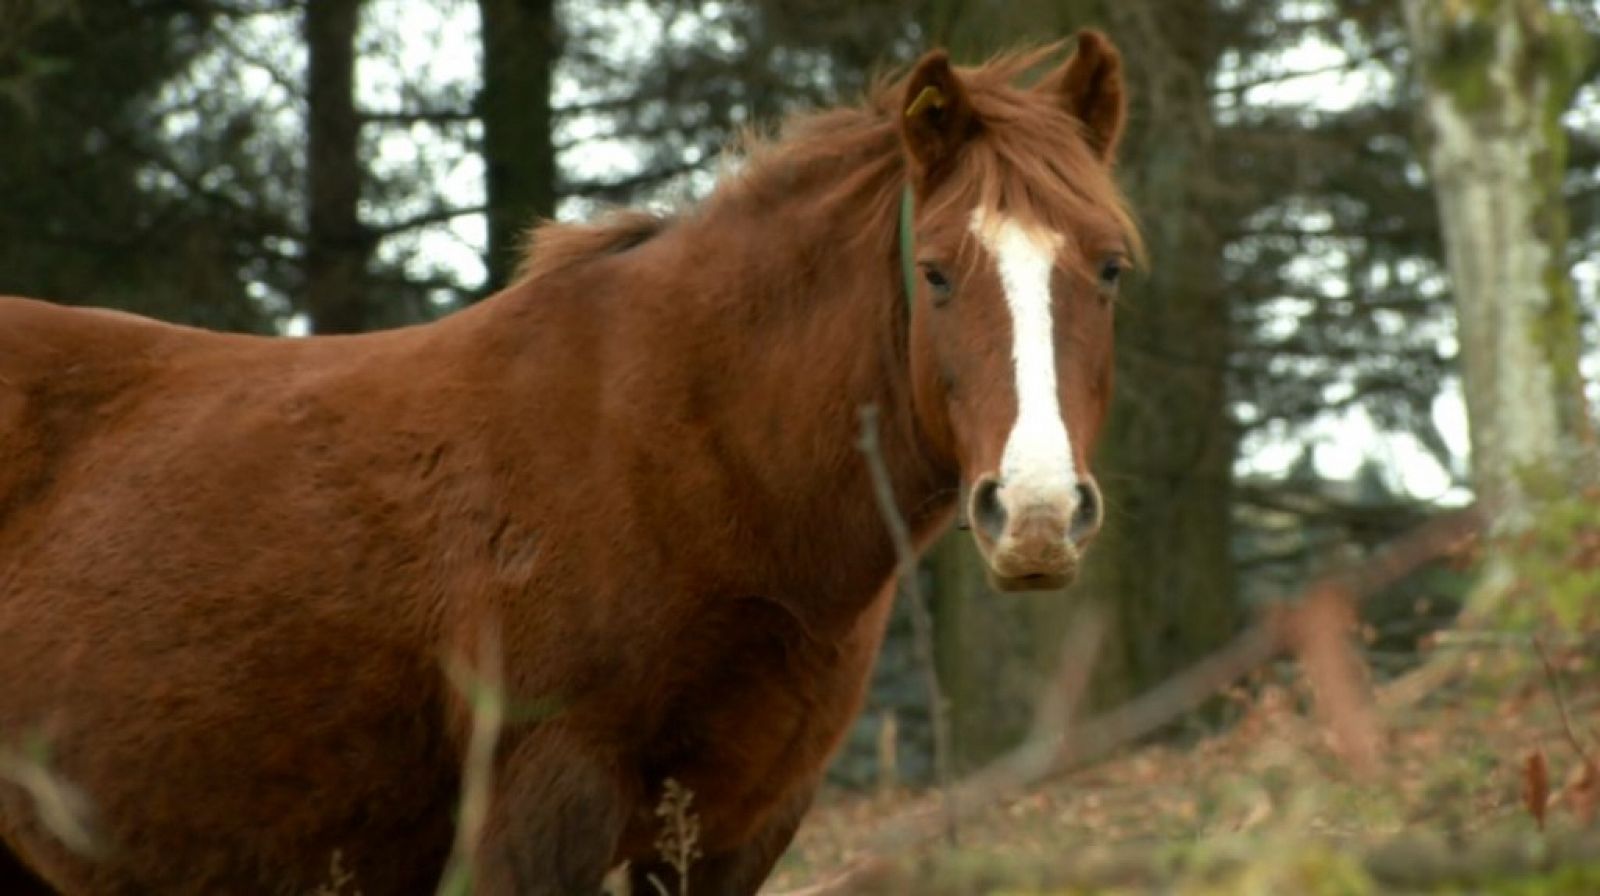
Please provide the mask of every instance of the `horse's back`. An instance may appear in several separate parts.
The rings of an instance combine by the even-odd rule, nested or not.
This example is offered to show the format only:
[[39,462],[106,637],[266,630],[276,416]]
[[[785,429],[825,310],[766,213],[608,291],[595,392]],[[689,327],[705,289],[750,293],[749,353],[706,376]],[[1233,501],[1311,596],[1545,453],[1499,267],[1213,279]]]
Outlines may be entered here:
[[58,464],[78,443],[105,424],[113,407],[134,397],[140,386],[167,357],[191,347],[233,337],[167,324],[118,311],[63,306],[24,298],[0,297],[0,534],[16,510],[39,492]]
[[95,551],[114,551],[118,563],[132,563],[144,550],[176,550],[172,528],[196,529],[193,547],[218,552],[261,552],[265,525],[303,532],[318,527],[331,504],[358,505],[346,492],[362,484],[358,471],[381,479],[379,447],[393,440],[397,397],[386,336],[309,340],[272,339],[187,328],[108,310],[68,308],[28,300],[0,298],[0,577],[8,559],[38,567],[39,553],[73,553],[82,562],[110,562]]
[[16,507],[38,488],[74,438],[94,420],[95,410],[122,393],[139,377],[144,358],[176,328],[122,313],[64,307],[29,299],[0,297],[0,530]]
[[161,322],[126,312],[100,308],[65,306],[27,298],[0,296],[0,375],[13,384],[45,377],[60,370],[62,365],[81,365],[101,360],[126,359],[126,353],[148,351],[152,346],[176,339],[193,339],[216,334]]

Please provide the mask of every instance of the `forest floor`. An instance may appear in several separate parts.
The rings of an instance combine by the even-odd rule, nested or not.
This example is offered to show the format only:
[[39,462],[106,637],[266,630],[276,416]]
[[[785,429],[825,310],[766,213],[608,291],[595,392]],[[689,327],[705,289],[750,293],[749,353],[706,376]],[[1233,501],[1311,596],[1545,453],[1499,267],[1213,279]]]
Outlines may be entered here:
[[[1576,652],[1554,658],[1552,671],[1562,699],[1527,646],[1468,663],[1464,672],[1401,709],[1380,710],[1379,754],[1362,769],[1340,758],[1337,741],[1311,712],[1303,684],[1259,686],[1237,698],[1245,712],[1229,729],[1191,743],[1141,745],[1052,781],[959,825],[954,836],[913,850],[866,852],[882,830],[910,811],[938,811],[937,792],[825,796],[811,813],[766,891],[950,894],[1005,893],[1353,894],[1401,892],[1600,893],[1600,785],[1593,763],[1600,760],[1600,661]],[[854,866],[849,887],[826,885]]]

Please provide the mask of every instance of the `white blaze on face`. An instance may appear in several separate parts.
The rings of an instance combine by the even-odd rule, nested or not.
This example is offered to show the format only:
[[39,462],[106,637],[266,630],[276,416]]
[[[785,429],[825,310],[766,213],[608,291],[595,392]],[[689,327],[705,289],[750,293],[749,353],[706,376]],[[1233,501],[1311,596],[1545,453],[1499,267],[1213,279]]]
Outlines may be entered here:
[[999,474],[1014,510],[1019,503],[1073,503],[1077,481],[1069,437],[1059,402],[1050,281],[1056,255],[1064,240],[1057,233],[1025,226],[1007,216],[978,209],[972,214],[971,229],[996,262],[1012,323],[1012,349],[1018,414],[1004,447]]

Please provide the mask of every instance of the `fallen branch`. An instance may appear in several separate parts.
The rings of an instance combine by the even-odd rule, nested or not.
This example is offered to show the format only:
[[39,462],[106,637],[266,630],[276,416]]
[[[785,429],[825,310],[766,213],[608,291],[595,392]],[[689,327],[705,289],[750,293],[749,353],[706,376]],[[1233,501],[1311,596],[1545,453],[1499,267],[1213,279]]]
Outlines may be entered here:
[[1366,851],[1362,860],[1367,871],[1378,883],[1406,890],[1437,890],[1447,887],[1484,892],[1493,883],[1505,888],[1508,879],[1549,873],[1567,866],[1592,864],[1600,854],[1600,831],[1567,831],[1542,835],[1524,829],[1495,832],[1466,842],[1429,832],[1403,834]]

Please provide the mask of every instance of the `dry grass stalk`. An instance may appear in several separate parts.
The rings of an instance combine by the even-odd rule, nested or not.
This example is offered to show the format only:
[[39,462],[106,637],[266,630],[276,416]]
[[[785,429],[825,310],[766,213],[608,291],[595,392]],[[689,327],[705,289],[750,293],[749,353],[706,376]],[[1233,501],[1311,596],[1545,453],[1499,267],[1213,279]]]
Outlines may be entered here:
[[33,802],[35,812],[40,824],[69,849],[81,855],[93,856],[101,853],[103,845],[92,829],[93,803],[81,789],[49,768],[42,748],[20,752],[0,745],[0,779],[9,781],[23,790]]
[[[690,871],[695,861],[701,858],[699,817],[691,808],[694,793],[669,776],[663,783],[663,793],[654,813],[662,820],[662,827],[655,842],[655,847],[662,860],[676,872],[678,881],[677,896],[689,896]],[[652,874],[648,879],[661,896],[672,896],[671,892],[662,881]]]
[[342,850],[334,850],[331,856],[328,882],[318,886],[311,896],[363,896],[362,891],[357,887],[354,874],[343,866]]
[[456,834],[451,853],[436,893],[440,896],[468,896],[473,890],[478,846],[491,803],[495,752],[506,718],[506,699],[502,679],[501,649],[498,634],[490,627],[479,640],[479,655],[476,668],[469,668],[457,660],[448,670],[453,684],[467,699],[472,709],[471,728],[463,774]]
[[877,784],[880,795],[888,795],[899,788],[899,777],[897,747],[898,739],[898,727],[895,713],[891,708],[883,711],[876,745],[878,764]]

